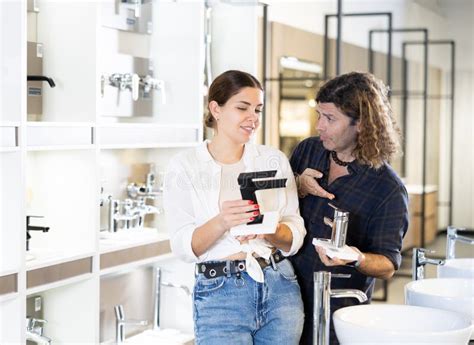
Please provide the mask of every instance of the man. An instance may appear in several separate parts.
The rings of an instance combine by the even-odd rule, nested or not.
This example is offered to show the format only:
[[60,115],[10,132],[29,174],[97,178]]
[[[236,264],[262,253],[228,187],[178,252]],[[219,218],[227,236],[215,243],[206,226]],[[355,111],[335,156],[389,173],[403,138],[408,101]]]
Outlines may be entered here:
[[[351,274],[349,279],[333,278],[331,288],[349,288],[358,289],[366,293],[370,301],[376,278],[389,279],[399,267],[401,260],[401,245],[408,226],[408,196],[403,183],[388,163],[399,148],[398,134],[387,97],[387,88],[371,74],[352,72],[332,79],[322,86],[316,97],[319,118],[317,128],[319,136],[306,139],[298,145],[292,155],[290,162],[297,179],[300,208],[308,232],[301,250],[292,259],[301,288],[305,309],[305,323],[301,344],[312,344],[313,310],[313,271],[323,271]],[[334,218],[334,210],[329,204],[350,212],[346,243],[359,253],[357,262],[350,262],[339,259],[330,259],[323,248],[311,245],[313,238],[331,238],[331,228],[324,224],[324,217]],[[331,299],[331,313],[342,307],[358,303],[355,299]],[[331,320],[331,344],[338,343]]]

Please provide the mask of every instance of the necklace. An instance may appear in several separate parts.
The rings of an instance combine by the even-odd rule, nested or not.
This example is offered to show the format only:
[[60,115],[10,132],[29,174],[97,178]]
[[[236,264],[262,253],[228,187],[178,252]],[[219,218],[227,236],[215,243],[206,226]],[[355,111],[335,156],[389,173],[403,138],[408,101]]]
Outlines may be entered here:
[[331,151],[330,153],[333,160],[337,165],[345,167],[349,165],[352,162],[346,162],[339,159],[336,152],[335,151]]

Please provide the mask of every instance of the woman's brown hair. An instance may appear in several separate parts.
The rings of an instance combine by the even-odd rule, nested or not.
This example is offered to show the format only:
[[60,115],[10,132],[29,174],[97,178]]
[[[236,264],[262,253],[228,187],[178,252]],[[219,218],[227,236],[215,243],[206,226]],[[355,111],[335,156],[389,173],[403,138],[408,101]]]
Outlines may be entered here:
[[353,153],[357,160],[374,168],[379,168],[386,162],[390,161],[400,149],[400,133],[393,118],[391,106],[388,100],[388,89],[383,82],[370,73],[351,72],[334,78],[324,84],[318,92],[316,98],[317,103],[332,103],[347,116],[351,118],[353,126],[359,121],[360,130],[357,139],[357,143]]
[[[258,80],[250,74],[242,71],[234,70],[229,70],[219,75],[212,83],[209,89],[208,96],[208,103],[214,101],[222,107],[230,98],[240,92],[240,90],[246,87],[258,88],[263,91],[263,88]],[[209,109],[204,120],[206,127],[212,128],[216,128],[216,122]]]

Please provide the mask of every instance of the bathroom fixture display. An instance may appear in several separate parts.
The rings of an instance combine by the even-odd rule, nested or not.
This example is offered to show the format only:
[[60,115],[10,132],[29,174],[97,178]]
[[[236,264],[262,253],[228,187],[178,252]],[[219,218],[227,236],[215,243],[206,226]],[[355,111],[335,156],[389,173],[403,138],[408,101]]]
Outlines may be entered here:
[[367,301],[367,297],[365,293],[359,290],[353,289],[339,289],[331,290],[331,281],[332,277],[337,278],[350,278],[350,274],[331,274],[331,272],[322,271],[314,273],[314,297],[313,320],[313,345],[328,345],[330,340],[329,338],[330,314],[330,298],[356,298],[361,303]]
[[161,289],[163,286],[176,288],[184,291],[187,296],[191,296],[191,292],[188,287],[183,285],[162,281],[162,272],[160,267],[155,267],[154,270],[155,283],[154,288],[154,305],[153,328],[126,339],[125,343],[136,344],[176,344],[189,345],[194,344],[194,335],[184,333],[177,329],[168,328],[164,329],[160,327],[160,316],[159,312],[160,308],[161,293]]
[[412,279],[415,280],[424,279],[425,276],[424,271],[424,266],[427,264],[441,266],[445,264],[445,260],[427,258],[425,254],[428,253],[434,253],[434,251],[423,249],[425,248],[413,248],[412,265]]
[[[405,285],[405,304],[447,310],[460,313],[465,315],[472,320],[474,325],[474,279],[450,278],[444,278],[442,279],[425,279],[411,282]],[[473,340],[474,334],[470,336]]]
[[331,239],[324,239],[314,238],[312,242],[314,246],[319,246],[324,248],[328,257],[354,261],[358,260],[359,254],[352,248],[346,245],[347,230],[349,219],[349,212],[340,209],[330,203],[329,204],[334,210],[334,218],[332,220],[324,216],[324,223],[332,228]]
[[28,316],[27,320],[26,339],[28,341],[29,341],[33,342],[39,345],[47,345],[51,344],[51,339],[43,335],[43,326],[36,324],[43,324],[47,322],[46,320],[32,318]]
[[[238,179],[242,199],[252,201],[256,204],[258,204],[256,193],[257,191],[262,190],[281,188],[285,188],[287,179],[285,178],[275,178],[277,171],[275,170],[268,170],[270,171],[249,172],[239,174]],[[279,211],[269,211],[256,216],[254,220],[245,224],[239,225],[231,228],[230,232],[233,236],[255,234],[274,233],[276,229],[279,219]]]
[[472,327],[470,318],[458,313],[439,309],[407,305],[376,304],[378,305],[363,305],[341,308],[334,313],[333,318],[337,337],[341,345],[353,345],[357,344],[372,345],[377,345],[385,343],[419,345],[426,344],[435,345],[466,345],[469,341]]
[[[153,60],[136,57],[129,57],[130,62],[124,62],[123,64],[127,70],[134,72],[118,72],[104,73],[101,77],[100,87],[101,91],[102,113],[103,116],[127,117],[136,116],[141,116],[148,117],[153,115],[153,107],[156,97],[155,93],[158,92],[161,100],[161,104],[166,104],[166,98],[165,81],[154,78],[153,69]],[[122,54],[120,58],[125,58]],[[128,61],[128,57],[123,61]]]
[[122,229],[128,230],[133,229],[143,229],[145,216],[149,214],[161,214],[161,209],[151,205],[146,205],[144,199],[139,199],[135,200],[129,199],[122,200],[114,199],[109,195],[107,203],[109,208],[108,213],[108,232],[116,232]]
[[114,308],[116,320],[116,339],[115,337],[116,344],[120,344],[124,343],[125,339],[125,326],[144,326],[148,325],[148,320],[126,320],[124,314],[123,305],[115,305]]
[[180,289],[184,291],[186,295],[191,296],[191,291],[187,286],[173,283],[171,282],[162,281],[161,272],[161,268],[156,266],[154,270],[155,282],[154,307],[153,330],[156,331],[160,330],[160,320],[161,290],[162,286],[170,287]]
[[102,25],[110,28],[142,34],[152,34],[153,28],[153,0],[111,0],[111,1],[102,1]]
[[127,193],[129,197],[133,199],[150,200],[154,200],[157,196],[162,195],[163,191],[163,186],[156,186],[156,177],[152,167],[146,176],[146,180],[145,184],[130,183],[127,187]]
[[45,218],[42,216],[26,216],[26,250],[28,251],[30,250],[29,243],[31,236],[29,232],[31,231],[35,231],[48,232],[50,228],[48,227],[40,226],[36,226],[30,225],[30,219],[33,218]]
[[56,86],[54,80],[51,78],[43,75],[43,44],[34,42],[27,42],[27,113],[31,115],[42,115],[42,109],[43,82],[47,82],[52,89]]

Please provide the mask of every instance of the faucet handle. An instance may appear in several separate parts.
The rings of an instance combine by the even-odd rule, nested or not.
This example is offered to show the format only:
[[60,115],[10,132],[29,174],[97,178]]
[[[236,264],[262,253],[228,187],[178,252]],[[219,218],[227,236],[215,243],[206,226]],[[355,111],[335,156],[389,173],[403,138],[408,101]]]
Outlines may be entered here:
[[47,323],[47,320],[42,319],[38,319],[31,317],[27,317],[27,329],[29,330],[33,330],[36,326],[37,323],[43,323],[43,324]]
[[351,274],[331,274],[331,277],[334,278],[340,278],[347,279],[351,277]]
[[433,254],[437,252],[434,250],[432,250],[424,248],[414,248],[414,250],[418,250],[418,252],[423,253]]
[[329,219],[331,218],[325,217],[324,218],[324,224],[325,224],[331,227],[332,229],[333,225],[333,220]]

